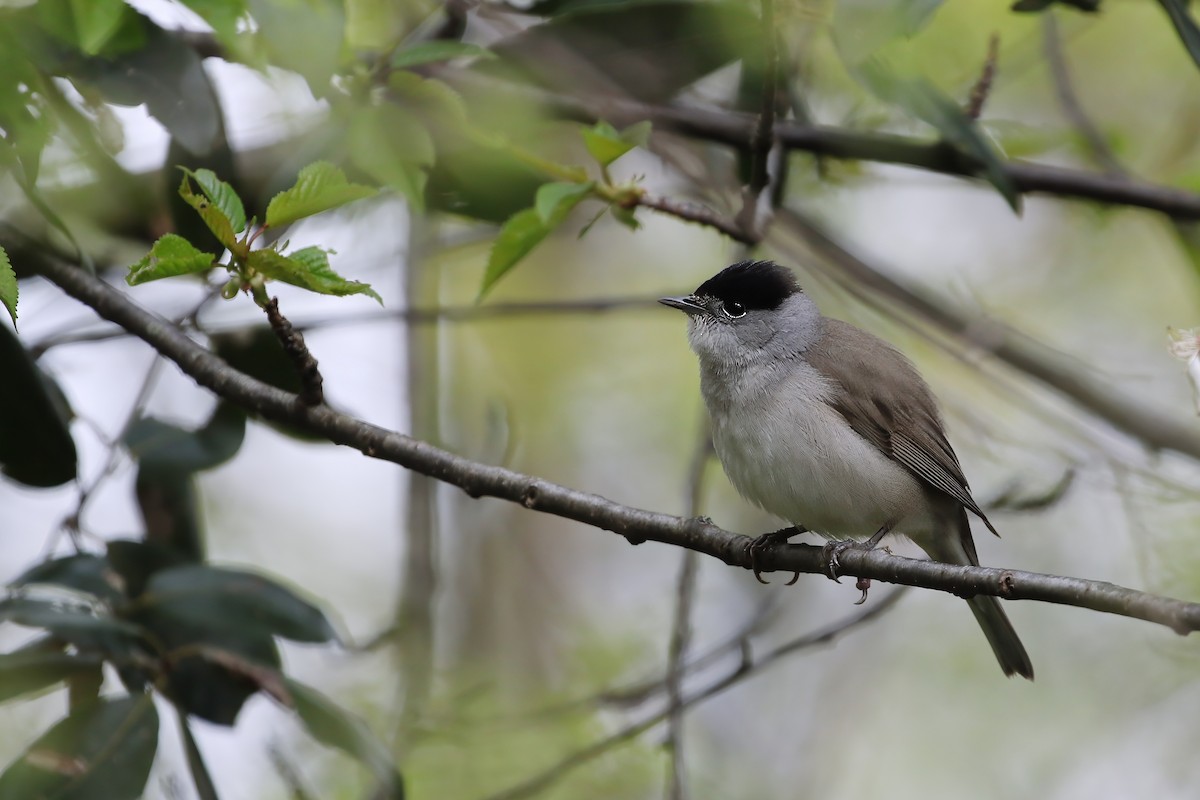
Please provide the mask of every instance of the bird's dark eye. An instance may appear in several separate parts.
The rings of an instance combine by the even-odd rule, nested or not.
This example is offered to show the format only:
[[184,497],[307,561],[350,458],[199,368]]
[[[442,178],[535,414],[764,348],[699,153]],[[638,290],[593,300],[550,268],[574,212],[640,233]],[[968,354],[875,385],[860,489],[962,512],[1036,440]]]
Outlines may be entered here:
[[734,319],[745,316],[746,312],[745,308],[742,304],[735,301],[731,301],[724,304],[724,312],[729,318]]

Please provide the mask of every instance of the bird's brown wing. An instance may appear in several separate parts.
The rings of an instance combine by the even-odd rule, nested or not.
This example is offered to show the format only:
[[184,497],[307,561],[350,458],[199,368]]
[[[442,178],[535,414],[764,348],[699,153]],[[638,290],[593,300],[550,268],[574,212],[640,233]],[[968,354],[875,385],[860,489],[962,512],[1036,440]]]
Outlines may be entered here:
[[[958,460],[944,433],[936,399],[914,366],[904,356],[882,340],[847,323],[829,318],[827,334],[804,354],[807,361],[836,385],[831,406],[841,414],[854,431],[931,487],[951,497],[980,518],[992,533],[997,533],[972,496]],[[885,392],[885,387],[908,386],[905,393]]]

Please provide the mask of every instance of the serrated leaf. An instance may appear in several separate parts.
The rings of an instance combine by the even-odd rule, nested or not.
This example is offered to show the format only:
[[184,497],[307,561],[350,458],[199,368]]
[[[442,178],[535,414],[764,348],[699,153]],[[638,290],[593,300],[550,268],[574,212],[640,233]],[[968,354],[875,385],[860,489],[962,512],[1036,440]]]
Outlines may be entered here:
[[312,737],[323,744],[340,750],[364,764],[374,775],[386,793],[385,797],[400,800],[404,797],[403,779],[396,767],[394,756],[371,731],[361,719],[342,708],[317,690],[284,676],[283,680],[290,695],[291,705]]
[[587,150],[601,166],[606,167],[634,148],[634,144],[623,139],[620,134],[609,123],[601,121],[589,129],[585,129],[582,133]]
[[37,564],[13,580],[10,585],[17,588],[33,584],[41,584],[59,586],[86,593],[103,600],[116,601],[122,599],[124,582],[121,577],[104,558],[90,554],[83,553],[54,559]]
[[276,227],[374,195],[377,190],[368,186],[348,182],[342,170],[328,162],[318,161],[301,170],[293,187],[277,194],[269,203],[266,214],[266,225]]
[[418,43],[400,50],[393,56],[392,67],[396,69],[405,69],[420,65],[465,57],[474,57],[490,59],[496,58],[495,54],[486,48],[475,44],[446,40],[435,40]]
[[506,274],[552,232],[550,227],[543,223],[536,209],[530,208],[514,214],[504,225],[493,243],[479,295],[480,300]]
[[1191,14],[1187,4],[1179,0],[1158,0],[1170,19],[1171,23],[1189,55],[1197,66],[1200,66],[1200,29]]
[[573,208],[591,192],[595,184],[591,181],[582,183],[566,182],[547,183],[539,188],[535,201],[535,209],[542,224],[552,228],[560,223]]
[[19,294],[19,287],[16,275],[13,269],[7,253],[4,248],[0,246],[0,301],[10,314],[15,330],[17,322],[17,306]]
[[197,212],[218,241],[224,246],[240,254],[246,248],[239,243],[231,221],[227,215],[222,211],[206,196],[193,191],[189,176],[185,175],[180,185],[179,192],[180,197]]
[[944,142],[973,163],[984,178],[998,190],[1015,212],[1020,213],[1022,202],[1021,195],[1006,171],[1003,159],[981,132],[976,122],[969,117],[958,104],[922,77],[899,77],[892,74],[878,61],[868,60],[853,72],[878,97],[899,107],[935,128]]
[[5,702],[23,695],[44,690],[77,675],[99,667],[104,662],[98,655],[63,652],[60,644],[59,649],[33,648],[0,654],[0,702]]
[[201,565],[185,565],[159,571],[150,577],[145,590],[137,602],[140,615],[150,612],[192,628],[219,631],[227,628],[249,636],[265,635],[305,642],[326,642],[338,637],[322,611],[280,584],[254,573]]
[[194,179],[205,195],[229,220],[235,233],[240,233],[245,229],[246,219],[243,203],[231,185],[219,179],[211,170],[206,169],[190,170],[182,167],[184,172]]
[[0,798],[17,800],[136,800],[142,795],[157,749],[159,720],[151,694],[112,699],[101,699],[75,710],[36,741],[0,777]]
[[121,26],[124,16],[131,11],[128,5],[122,0],[69,0],[79,47],[82,52],[88,55],[95,55],[100,52]]
[[69,428],[70,409],[66,405],[61,392],[50,378],[43,373],[10,329],[0,326],[0,373],[3,377],[3,389],[0,393],[0,471],[11,479],[30,486],[44,487],[57,486],[74,479],[77,471],[77,453]]
[[382,299],[368,284],[347,280],[338,275],[329,267],[327,251],[317,247],[309,247],[284,255],[270,249],[252,251],[247,260],[248,265],[268,278],[281,281],[322,294],[337,296],[364,294],[373,298],[382,305]]
[[213,254],[200,251],[185,239],[175,234],[168,233],[157,240],[148,254],[130,267],[125,281],[132,286],[164,278],[201,272],[211,268],[216,258]]

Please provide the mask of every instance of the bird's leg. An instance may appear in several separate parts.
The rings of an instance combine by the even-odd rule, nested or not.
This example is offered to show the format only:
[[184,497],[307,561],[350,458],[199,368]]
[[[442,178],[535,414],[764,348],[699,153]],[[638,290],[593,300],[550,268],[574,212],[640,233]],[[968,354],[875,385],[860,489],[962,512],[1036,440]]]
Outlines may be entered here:
[[[839,582],[840,555],[850,549],[857,549],[867,551],[873,550],[890,530],[890,525],[885,524],[868,540],[861,542],[853,540],[830,541],[824,547],[822,553],[822,559],[825,567],[824,572],[832,581]],[[863,602],[870,585],[869,579],[860,579],[857,586],[864,593],[859,602]]]
[[[763,534],[754,539],[749,546],[750,563],[756,579],[763,584],[769,584],[769,582],[762,578],[759,562],[765,552],[780,544],[786,544],[789,538],[807,531],[804,527],[798,525]],[[799,578],[800,572],[796,571],[793,576],[785,585],[789,586],[794,584]]]

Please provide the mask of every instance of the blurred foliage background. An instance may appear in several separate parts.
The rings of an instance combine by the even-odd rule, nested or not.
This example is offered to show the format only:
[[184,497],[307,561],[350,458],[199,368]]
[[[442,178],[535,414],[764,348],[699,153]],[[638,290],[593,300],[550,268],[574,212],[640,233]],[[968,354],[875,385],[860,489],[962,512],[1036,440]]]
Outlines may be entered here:
[[[164,232],[216,253],[223,249],[176,194],[181,167],[210,170],[235,188],[253,217],[311,161],[328,160],[381,193],[263,237],[331,250],[330,266],[383,296],[332,298],[273,283],[282,310],[305,334],[334,407],[460,453],[651,510],[702,514],[751,535],[779,526],[736,497],[715,462],[692,468],[705,433],[696,370],[679,316],[654,304],[746,256],[773,258],[794,268],[823,310],[887,337],[916,361],[944,403],[951,440],[1003,540],[977,537],[984,564],[1103,580],[1188,599],[1200,597],[1196,440],[1146,442],[1139,419],[1190,432],[1196,408],[1183,364],[1168,352],[1166,327],[1192,327],[1200,315],[1200,242],[1187,215],[1022,190],[1005,168],[1026,160],[1126,186],[1160,185],[1199,209],[1200,35],[1181,1],[982,4],[967,1],[542,0],[531,5],[407,0],[12,0],[0,3],[0,239],[20,279],[19,338],[0,330],[0,580],[15,582],[0,623],[0,650],[16,652],[48,630],[61,673],[3,661],[0,762],[69,777],[74,765],[29,758],[27,748],[60,719],[106,696],[144,734],[115,769],[131,785],[73,783],[58,796],[236,797],[371,797],[382,770],[376,745],[272,702],[267,682],[229,667],[193,679],[229,703],[230,719],[179,692],[153,695],[161,725],[149,729],[138,681],[116,673],[112,651],[26,615],[28,571],[49,558],[91,553],[100,581],[110,580],[115,540],[162,548],[191,568],[248,570],[276,582],[280,606],[254,645],[281,651],[282,668],[362,719],[399,765],[409,797],[425,798],[1100,797],[1195,797],[1200,771],[1193,752],[1200,701],[1196,643],[1143,623],[1050,605],[1013,604],[1009,611],[1036,664],[1036,684],[1005,682],[960,600],[937,592],[907,591],[893,606],[879,585],[865,608],[880,612],[827,643],[804,644],[766,663],[774,649],[862,614],[852,588],[807,575],[792,587],[758,585],[748,573],[462,492],[227,409],[143,345],[34,276],[42,259],[74,261],[116,285]],[[248,299],[221,300],[219,270],[124,290],[246,371],[294,389],[295,377]],[[808,143],[773,151],[757,214],[743,208],[757,156],[749,137],[766,107]],[[237,612],[199,603],[211,635],[244,633],[253,604]],[[691,217],[700,203],[740,235],[644,207],[657,197]],[[823,230],[884,277],[865,281],[813,233]],[[80,601],[81,578],[48,580],[53,613]],[[996,354],[1013,340],[1048,366],[1049,377]],[[994,71],[978,120],[964,110],[988,63]],[[702,695],[732,681],[665,724],[672,697]],[[665,681],[673,651],[689,667],[674,689]],[[90,598],[90,620],[127,601]],[[679,656],[680,594],[691,641]],[[924,307],[898,300],[897,285],[918,293]],[[187,735],[212,775],[204,787]],[[325,645],[324,611],[343,646]],[[1081,396],[1122,401],[1100,413]],[[929,309],[967,322],[954,331]]]

